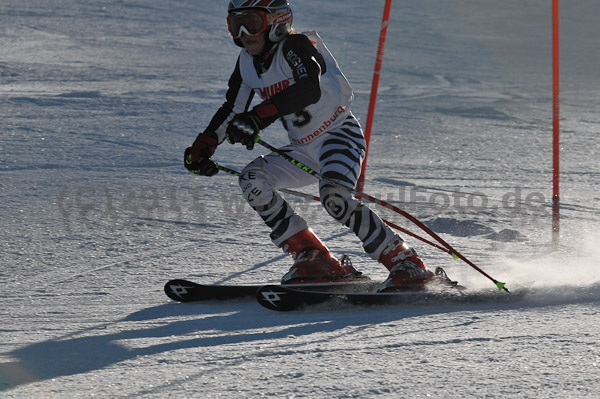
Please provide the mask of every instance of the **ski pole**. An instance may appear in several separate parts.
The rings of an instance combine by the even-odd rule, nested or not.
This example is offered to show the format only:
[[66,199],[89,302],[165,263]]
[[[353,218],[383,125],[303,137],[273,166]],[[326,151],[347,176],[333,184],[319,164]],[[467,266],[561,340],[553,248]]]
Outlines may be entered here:
[[421,221],[407,212],[395,206],[384,201],[364,193],[353,188],[348,187],[324,176],[297,160],[281,152],[276,148],[262,140],[260,136],[256,136],[255,142],[261,145],[289,162],[295,166],[310,174],[318,179],[334,186],[348,190],[359,199],[364,199],[389,209],[403,216],[412,222],[449,250],[452,256],[459,258],[481,274],[493,282],[501,290],[509,291],[505,286],[506,283],[500,282],[492,277],[476,265],[455,249]]
[[[405,234],[421,241],[451,255],[453,255],[450,250],[439,245],[426,239],[389,221],[384,219],[381,220],[389,226]],[[290,194],[314,200],[319,202],[321,201],[320,197],[288,189],[281,189],[280,191]]]
[[[382,221],[389,226],[403,233],[421,241],[442,251],[448,253],[453,256],[455,255],[448,249],[426,239],[387,220],[383,219]],[[320,197],[309,194],[303,193],[298,191],[287,189],[278,190],[284,192],[288,194],[294,195],[309,199],[315,200],[320,202]],[[218,163],[216,163],[218,169],[225,172],[240,177],[240,172],[221,165]]]

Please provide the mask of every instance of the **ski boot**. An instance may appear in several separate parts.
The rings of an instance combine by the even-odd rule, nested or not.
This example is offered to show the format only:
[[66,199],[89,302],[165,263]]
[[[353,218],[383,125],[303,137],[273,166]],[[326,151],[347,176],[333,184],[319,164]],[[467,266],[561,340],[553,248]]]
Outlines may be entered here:
[[282,248],[284,251],[292,255],[295,261],[291,268],[283,277],[281,281],[282,284],[313,283],[342,282],[368,280],[369,278],[361,275],[362,273],[353,268],[347,256],[344,257],[342,262],[338,261],[309,227],[308,229],[303,230],[291,237],[283,243]]
[[377,289],[378,292],[417,291],[424,291],[427,283],[432,282],[435,276],[424,264],[413,249],[408,247],[404,241],[397,236],[384,250],[380,256],[379,260],[390,272],[389,276]]

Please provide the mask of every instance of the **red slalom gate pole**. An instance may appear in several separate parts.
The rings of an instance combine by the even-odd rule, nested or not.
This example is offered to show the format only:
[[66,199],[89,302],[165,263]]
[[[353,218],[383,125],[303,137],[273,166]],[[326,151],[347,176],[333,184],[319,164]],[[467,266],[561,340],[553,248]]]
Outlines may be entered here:
[[333,186],[339,187],[348,190],[358,199],[365,199],[371,202],[387,208],[403,216],[412,222],[432,237],[440,244],[447,249],[450,254],[454,257],[462,260],[476,270],[496,284],[499,289],[509,292],[504,283],[494,279],[489,275],[457,251],[432,230],[419,220],[405,211],[391,204],[352,188],[347,187],[322,175],[318,172],[305,165],[269,144],[261,139],[260,136],[256,136],[255,142],[263,146],[304,171],[320,180],[328,183]]
[[[399,231],[419,240],[444,252],[448,253],[454,257],[454,254],[448,249],[430,241],[418,235],[395,224],[382,218],[383,222],[389,226]],[[312,195],[297,191],[288,189],[282,189],[279,191],[286,193],[306,198],[311,199],[318,202],[321,200],[319,196]],[[227,173],[231,174],[235,176],[240,176],[240,172],[237,171],[224,166],[217,163],[218,168],[223,171]]]
[[357,184],[357,190],[362,191],[364,184],[365,172],[370,139],[373,121],[381,69],[383,60],[385,43],[386,39],[390,16],[392,0],[386,0],[382,21],[380,35],[379,43],[372,83],[371,93],[365,129],[365,138],[366,144],[365,157],[362,164],[361,171]]
[[[429,245],[449,254],[454,257],[454,254],[448,249],[430,241],[385,219],[382,219],[383,222],[389,226],[401,232],[419,240]],[[309,194],[307,194],[293,190],[287,189],[282,189],[279,191],[286,193],[310,199],[320,202],[320,197]],[[231,171],[230,169],[224,168],[223,170],[227,171]],[[219,166],[220,170],[221,168],[220,164]]]
[[560,151],[559,130],[559,102],[560,98],[559,93],[559,0],[553,0],[552,5],[552,31],[553,53],[553,186],[552,209],[552,235],[553,249],[558,251],[559,241],[559,211],[560,207],[559,202],[559,155]]

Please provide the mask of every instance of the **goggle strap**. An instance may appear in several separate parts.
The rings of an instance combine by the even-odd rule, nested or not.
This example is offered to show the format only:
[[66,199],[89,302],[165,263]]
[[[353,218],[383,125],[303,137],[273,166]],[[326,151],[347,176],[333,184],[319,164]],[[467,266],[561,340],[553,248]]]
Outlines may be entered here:
[[278,13],[268,14],[266,16],[267,24],[270,25],[291,22],[292,18],[292,13],[290,12],[286,12],[282,13]]

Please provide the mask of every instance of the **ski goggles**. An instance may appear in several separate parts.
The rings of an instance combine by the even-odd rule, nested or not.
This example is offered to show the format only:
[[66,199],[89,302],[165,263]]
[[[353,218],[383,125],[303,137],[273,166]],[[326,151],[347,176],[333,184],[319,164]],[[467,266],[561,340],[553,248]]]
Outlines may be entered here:
[[235,39],[239,39],[243,33],[250,36],[257,36],[265,32],[269,25],[273,25],[281,23],[291,22],[292,18],[292,12],[276,13],[271,13],[269,14],[261,10],[250,10],[250,11],[231,12],[227,18],[227,23],[230,34]]

